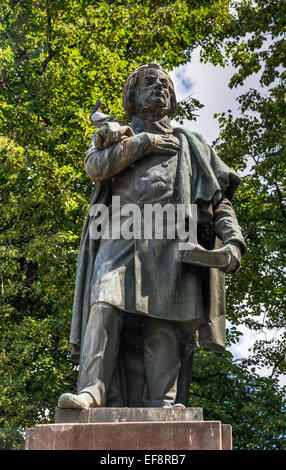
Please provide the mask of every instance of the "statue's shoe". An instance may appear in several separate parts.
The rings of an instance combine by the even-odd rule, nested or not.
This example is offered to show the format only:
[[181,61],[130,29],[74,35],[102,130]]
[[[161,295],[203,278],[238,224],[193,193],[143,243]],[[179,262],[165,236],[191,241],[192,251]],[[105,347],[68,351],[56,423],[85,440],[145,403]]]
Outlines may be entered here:
[[88,399],[83,395],[85,394],[79,395],[68,393],[66,393],[61,395],[58,401],[58,407],[60,408],[64,408],[68,409],[70,408],[83,409],[88,408],[90,407],[90,403]]

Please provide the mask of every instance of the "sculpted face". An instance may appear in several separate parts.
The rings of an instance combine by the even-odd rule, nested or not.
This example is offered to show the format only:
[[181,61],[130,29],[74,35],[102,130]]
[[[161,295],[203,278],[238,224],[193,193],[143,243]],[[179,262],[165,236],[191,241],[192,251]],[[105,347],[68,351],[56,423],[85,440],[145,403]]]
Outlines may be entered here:
[[136,115],[142,118],[152,117],[158,119],[160,119],[167,115],[170,108],[170,90],[168,80],[168,76],[160,70],[150,68],[140,74],[137,85],[135,89],[135,105]]

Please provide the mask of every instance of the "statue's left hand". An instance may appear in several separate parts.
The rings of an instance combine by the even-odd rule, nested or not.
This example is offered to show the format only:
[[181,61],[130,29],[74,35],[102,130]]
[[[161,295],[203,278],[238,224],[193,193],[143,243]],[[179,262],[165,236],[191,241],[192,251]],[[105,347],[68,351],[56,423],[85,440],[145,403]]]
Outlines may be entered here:
[[230,263],[228,267],[224,270],[228,273],[234,273],[239,267],[241,263],[241,251],[239,245],[233,242],[231,242],[227,244],[220,250],[229,252],[231,257]]

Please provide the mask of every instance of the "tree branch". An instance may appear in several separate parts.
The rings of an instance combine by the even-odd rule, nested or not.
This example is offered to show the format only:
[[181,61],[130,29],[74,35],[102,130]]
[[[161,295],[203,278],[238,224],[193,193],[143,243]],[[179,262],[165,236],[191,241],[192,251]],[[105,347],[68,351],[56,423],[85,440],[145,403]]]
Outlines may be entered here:
[[286,212],[283,203],[283,195],[279,186],[277,182],[273,183],[275,184],[277,194],[280,208],[282,214],[284,219],[286,219]]

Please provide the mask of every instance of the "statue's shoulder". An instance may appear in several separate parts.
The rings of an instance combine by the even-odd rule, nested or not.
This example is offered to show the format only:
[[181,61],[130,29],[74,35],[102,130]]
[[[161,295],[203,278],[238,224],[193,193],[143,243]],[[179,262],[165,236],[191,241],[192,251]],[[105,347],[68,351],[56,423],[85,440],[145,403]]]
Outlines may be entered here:
[[177,134],[182,134],[189,138],[193,140],[198,140],[201,142],[206,143],[205,139],[204,138],[200,133],[187,129],[183,127],[175,127],[174,129],[174,133]]

